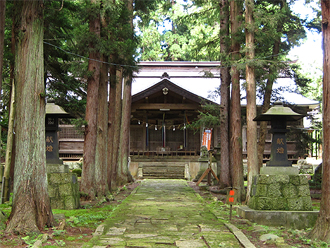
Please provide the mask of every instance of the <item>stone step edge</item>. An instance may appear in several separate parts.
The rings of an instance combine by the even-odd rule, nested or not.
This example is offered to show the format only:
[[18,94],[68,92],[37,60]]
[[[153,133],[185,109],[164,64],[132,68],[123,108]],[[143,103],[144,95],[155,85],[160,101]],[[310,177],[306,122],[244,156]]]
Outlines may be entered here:
[[237,227],[232,224],[228,223],[224,223],[228,229],[232,232],[242,245],[246,248],[256,248],[251,242]]

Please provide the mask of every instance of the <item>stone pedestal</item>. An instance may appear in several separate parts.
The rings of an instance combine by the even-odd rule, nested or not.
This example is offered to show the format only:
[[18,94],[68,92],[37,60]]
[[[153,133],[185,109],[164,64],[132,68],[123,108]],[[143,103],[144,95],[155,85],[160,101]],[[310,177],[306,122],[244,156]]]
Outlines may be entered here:
[[308,181],[308,177],[305,175],[290,175],[282,173],[283,174],[277,175],[261,174],[254,177],[253,182],[251,193],[251,198],[249,204],[249,208],[256,210],[272,210],[295,211],[312,211],[312,204],[309,187]]
[[52,209],[76,209],[80,207],[80,200],[79,187],[77,178],[77,174],[69,172],[68,166],[59,164],[52,164],[47,166],[48,190],[49,195]]
[[260,174],[271,175],[298,175],[299,173],[299,169],[296,167],[284,167],[270,166],[267,166],[260,168]]

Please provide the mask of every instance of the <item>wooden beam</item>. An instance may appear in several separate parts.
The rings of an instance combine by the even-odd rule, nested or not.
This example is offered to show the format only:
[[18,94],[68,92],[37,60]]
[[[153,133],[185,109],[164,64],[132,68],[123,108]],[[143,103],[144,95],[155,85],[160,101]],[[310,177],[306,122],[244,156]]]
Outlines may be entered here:
[[199,109],[199,105],[197,104],[175,104],[165,103],[167,104],[161,103],[142,103],[140,104],[134,104],[132,107],[132,112],[136,111],[137,110],[162,110],[160,109],[167,110],[195,110]]

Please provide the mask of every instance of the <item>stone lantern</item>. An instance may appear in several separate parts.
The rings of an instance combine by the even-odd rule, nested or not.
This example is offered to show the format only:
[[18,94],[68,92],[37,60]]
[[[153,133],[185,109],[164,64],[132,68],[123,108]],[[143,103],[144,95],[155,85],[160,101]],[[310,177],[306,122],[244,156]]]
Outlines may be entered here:
[[[286,127],[288,121],[295,121],[301,119],[303,115],[296,113],[289,108],[282,105],[282,103],[276,103],[267,112],[255,118],[254,121],[271,121],[271,126],[272,140],[270,161],[266,165],[260,169],[260,174],[253,177],[250,195],[250,200],[248,203],[249,208],[256,210],[301,211],[312,211],[312,205],[308,181],[308,176],[299,174],[299,169],[292,166],[292,162],[288,161],[286,139],[285,135],[288,131]],[[265,220],[264,225],[267,221],[270,223],[283,224],[290,220],[285,220],[285,213],[283,218],[277,213],[273,215],[268,213],[261,218]],[[261,213],[255,211],[256,215]],[[256,222],[262,223],[260,219]]]
[[[266,163],[266,167],[281,167],[281,171],[286,173],[290,172],[294,174],[298,174],[297,168],[292,168],[292,162],[288,160],[287,151],[286,133],[290,130],[287,129],[287,121],[296,121],[304,117],[304,115],[296,113],[288,107],[284,107],[281,102],[276,102],[268,111],[256,117],[254,121],[271,121],[271,128],[269,131],[272,135],[271,151],[270,160]],[[269,174],[268,171],[275,171],[275,168],[263,168],[262,171],[267,170],[267,173],[260,173],[263,174]]]
[[59,118],[68,118],[72,117],[59,106],[55,104],[53,100],[49,100],[47,104],[46,105],[46,116],[45,120],[46,120],[45,126],[46,132],[46,160],[47,164],[62,164],[63,162],[59,158],[59,149],[58,134],[59,128],[58,126]]
[[60,118],[68,118],[72,117],[59,106],[55,104],[53,100],[50,100],[46,105],[46,116],[45,120],[46,136],[46,158],[47,168],[48,188],[48,192],[52,209],[77,209],[80,205],[80,201],[79,188],[77,176],[75,173],[70,172],[68,164],[63,164],[63,161],[59,157],[59,148],[58,131],[60,130],[58,126]]

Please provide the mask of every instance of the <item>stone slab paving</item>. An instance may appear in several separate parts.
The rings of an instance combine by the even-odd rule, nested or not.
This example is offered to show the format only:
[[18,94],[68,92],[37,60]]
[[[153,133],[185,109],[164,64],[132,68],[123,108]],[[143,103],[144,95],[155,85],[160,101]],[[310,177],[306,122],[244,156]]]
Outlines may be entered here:
[[84,247],[102,248],[113,247],[176,247],[185,248],[204,247],[208,248],[219,247],[243,247],[232,232],[226,227],[222,220],[218,219],[205,205],[202,199],[198,197],[194,190],[188,186],[187,182],[183,180],[155,179],[149,179],[141,182],[141,185],[124,200],[112,214],[110,218],[97,228],[92,239]]

